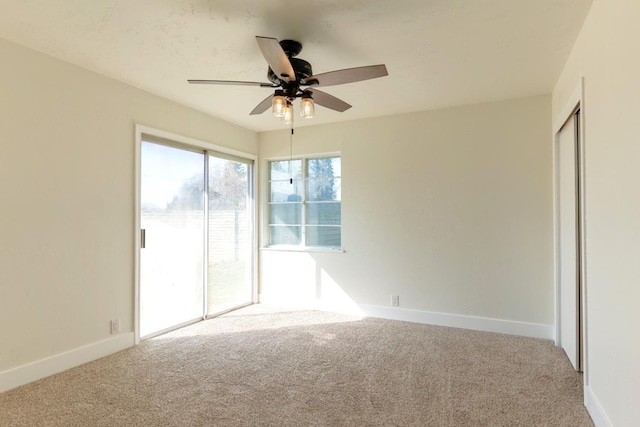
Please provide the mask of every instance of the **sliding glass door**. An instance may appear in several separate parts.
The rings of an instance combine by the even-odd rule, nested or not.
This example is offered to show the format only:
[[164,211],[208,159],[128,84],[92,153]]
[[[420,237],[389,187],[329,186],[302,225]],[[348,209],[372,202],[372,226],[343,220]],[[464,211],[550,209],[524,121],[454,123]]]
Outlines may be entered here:
[[207,151],[142,140],[141,146],[141,210],[140,214],[142,241],[140,252],[140,338],[150,337],[195,321],[251,303],[253,299],[253,232],[252,161]]
[[250,236],[252,219],[251,202],[251,165],[245,160],[234,158],[225,158],[209,155],[209,187],[208,191],[209,207],[208,294],[208,314],[220,313],[251,302],[252,298],[252,263],[253,253]]
[[140,306],[140,336],[144,337],[202,317],[204,292],[202,287],[205,220],[203,203],[204,173],[204,154],[148,142],[142,142],[141,191],[141,225],[144,235],[144,247],[141,251]]

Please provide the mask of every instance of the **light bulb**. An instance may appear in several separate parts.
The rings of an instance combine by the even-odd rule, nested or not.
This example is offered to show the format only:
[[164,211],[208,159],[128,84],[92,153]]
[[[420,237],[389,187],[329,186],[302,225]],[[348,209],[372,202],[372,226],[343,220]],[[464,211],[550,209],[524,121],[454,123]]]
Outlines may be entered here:
[[284,110],[284,114],[281,119],[282,123],[285,124],[291,124],[293,121],[293,107],[291,103],[289,102],[288,101]]
[[282,90],[276,90],[272,100],[272,112],[275,117],[283,117],[285,114],[285,110],[287,101]]
[[300,115],[304,118],[308,119],[314,117],[315,113],[314,102],[310,95],[303,95],[301,102],[301,107]]

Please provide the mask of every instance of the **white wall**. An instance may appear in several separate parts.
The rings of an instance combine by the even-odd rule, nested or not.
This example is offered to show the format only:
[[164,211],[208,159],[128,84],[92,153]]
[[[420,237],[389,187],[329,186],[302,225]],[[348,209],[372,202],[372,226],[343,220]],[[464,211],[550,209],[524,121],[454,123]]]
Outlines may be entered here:
[[627,0],[595,0],[571,55],[553,93],[553,113],[556,120],[583,75],[585,79],[584,118],[585,122],[586,224],[586,267],[588,348],[586,401],[597,425],[640,426],[640,320],[640,204],[640,128],[637,123],[640,110],[640,30],[638,23],[640,2]]
[[[294,155],[340,151],[342,155],[342,183],[343,253],[318,253],[261,251],[261,292],[263,300],[299,303],[318,300],[325,306],[346,308],[358,306],[388,317],[407,318],[421,314],[406,309],[427,313],[470,316],[462,326],[482,328],[480,317],[541,326],[532,335],[549,337],[554,320],[552,262],[552,175],[550,138],[551,118],[549,95],[525,99],[296,129],[293,150]],[[288,130],[259,134],[259,157],[263,159],[289,156]],[[400,295],[400,310],[388,311],[391,293]],[[434,319],[425,314],[422,319]]]
[[134,299],[134,125],[138,123],[253,154],[257,153],[257,134],[96,74],[5,41],[0,40],[0,241],[0,372],[110,338],[109,319],[121,318],[123,335],[133,331]]

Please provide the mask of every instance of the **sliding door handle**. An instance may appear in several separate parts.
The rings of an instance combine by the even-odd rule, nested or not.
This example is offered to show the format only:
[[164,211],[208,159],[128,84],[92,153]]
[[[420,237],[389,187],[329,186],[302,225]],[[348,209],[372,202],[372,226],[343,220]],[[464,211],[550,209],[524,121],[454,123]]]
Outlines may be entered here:
[[144,249],[146,246],[146,231],[145,229],[141,229],[140,232],[141,232],[140,237],[140,245],[141,249]]

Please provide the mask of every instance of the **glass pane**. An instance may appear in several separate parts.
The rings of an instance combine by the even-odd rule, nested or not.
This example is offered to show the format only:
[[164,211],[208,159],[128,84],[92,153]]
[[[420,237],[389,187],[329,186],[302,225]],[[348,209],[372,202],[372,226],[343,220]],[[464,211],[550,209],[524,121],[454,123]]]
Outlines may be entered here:
[[306,237],[308,246],[322,246],[339,248],[341,245],[341,227],[328,227],[308,226],[306,229],[307,236]]
[[204,154],[143,141],[141,148],[142,159],[141,168],[141,226],[146,232],[146,247],[140,251],[141,260],[140,303],[140,335],[144,337],[198,318],[202,316],[203,286],[203,246],[204,224],[203,196],[204,182]]
[[335,157],[331,158],[308,159],[308,167],[307,174],[309,178],[334,177],[341,177],[341,157]]
[[298,202],[302,201],[302,181],[298,180],[294,180],[292,185],[289,181],[281,182],[271,182],[270,199],[269,201],[274,202]]
[[270,215],[269,224],[278,224],[299,225],[302,223],[301,219],[302,203],[278,203],[269,205]]
[[338,202],[330,202],[328,203],[309,203],[307,206],[307,224],[312,225],[341,225],[341,204]]
[[270,226],[270,245],[300,245],[301,241],[301,226]]
[[230,160],[209,156],[209,202],[208,283],[208,314],[214,314],[252,302],[252,257],[251,214],[247,203],[250,193],[250,165]]
[[288,181],[292,178],[295,179],[301,179],[301,175],[302,161],[298,159],[299,160],[291,160],[275,161],[269,162],[270,172],[270,180],[284,180]]
[[209,159],[209,205],[210,209],[219,210],[242,210],[246,209],[248,197],[248,173],[249,165],[242,163],[210,156]]
[[307,180],[307,186],[308,192],[307,199],[310,201],[337,201],[341,200],[341,182],[340,178],[320,178],[322,179]]

